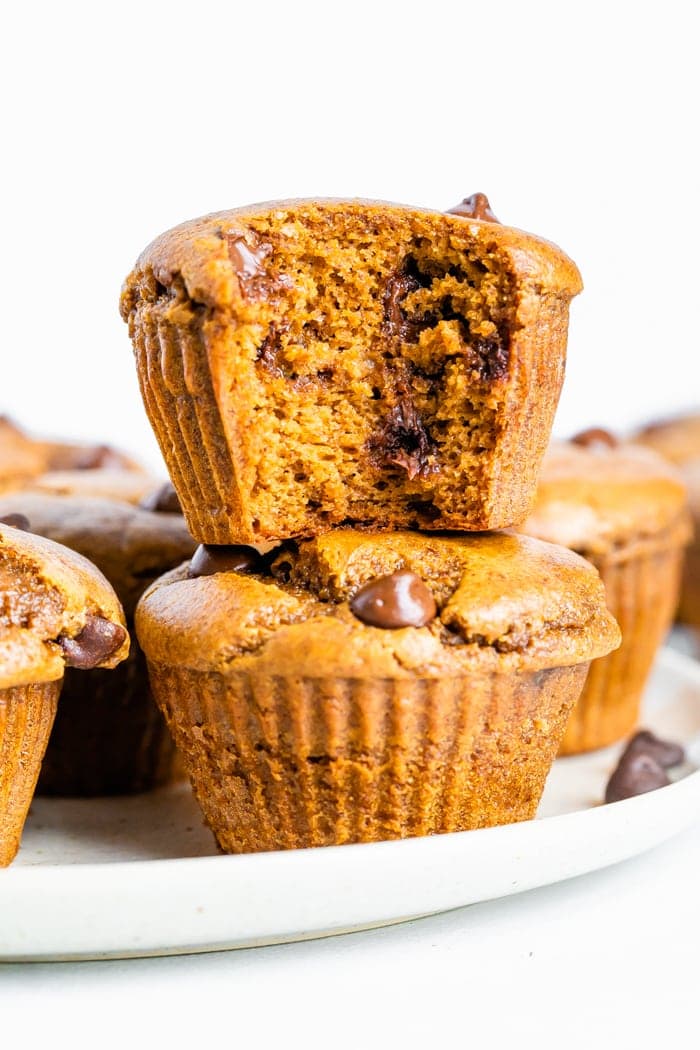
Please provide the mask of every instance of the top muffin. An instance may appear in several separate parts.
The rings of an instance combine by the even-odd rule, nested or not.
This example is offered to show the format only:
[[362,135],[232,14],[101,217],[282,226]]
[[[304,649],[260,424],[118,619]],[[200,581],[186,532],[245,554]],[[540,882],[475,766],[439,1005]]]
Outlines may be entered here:
[[188,222],[159,237],[142,255],[124,287],[121,313],[130,326],[145,404],[193,536],[205,543],[248,543],[318,534],[345,522],[369,527],[478,530],[516,524],[527,515],[563,378],[569,302],[582,286],[575,265],[554,245],[498,223],[488,208],[447,215],[372,201],[318,201],[272,202]]

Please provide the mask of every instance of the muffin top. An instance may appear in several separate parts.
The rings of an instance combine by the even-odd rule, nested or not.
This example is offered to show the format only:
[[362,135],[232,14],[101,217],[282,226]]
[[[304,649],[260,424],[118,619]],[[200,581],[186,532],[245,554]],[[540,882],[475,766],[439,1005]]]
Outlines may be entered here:
[[24,515],[32,532],[47,537],[76,551],[95,564],[114,587],[128,617],[132,616],[138,598],[153,580],[190,557],[196,546],[180,514],[151,511],[114,500],[70,497],[22,491],[0,496],[0,517],[15,513]]
[[636,434],[635,441],[652,448],[669,460],[678,464],[683,464],[691,460],[700,459],[700,412],[680,415],[649,424]]
[[252,547],[199,548],[190,564],[167,574],[148,589],[136,610],[136,629],[142,646],[150,660],[208,671],[244,670],[285,675],[407,678],[462,674],[479,667],[489,671],[543,668],[580,663],[605,654],[619,644],[619,629],[605,607],[604,590],[595,568],[570,551],[521,536],[502,533],[471,535],[361,532],[346,528],[260,556]]
[[125,499],[136,504],[157,485],[157,480],[130,456],[105,444],[95,445],[51,441],[32,437],[7,417],[0,416],[0,491],[27,487],[41,491],[100,496]]
[[0,689],[60,679],[66,666],[88,669],[95,667],[114,667],[128,656],[129,641],[122,609],[112,588],[99,570],[85,558],[61,545],[0,522]]
[[0,491],[6,488],[13,488],[45,470],[45,458],[41,448],[7,417],[0,415]]
[[48,471],[33,478],[21,488],[33,492],[80,498],[84,497],[117,500],[137,505],[148,496],[158,485],[158,481],[151,475],[141,470],[107,468],[56,470]]
[[687,496],[683,480],[674,468],[651,450],[636,445],[619,443],[609,435],[602,439],[580,444],[575,442],[552,442],[545,456],[533,510],[520,530],[528,535],[569,547],[587,556],[607,553],[616,547],[656,537],[670,529],[679,530],[680,541],[688,537]]
[[581,279],[577,267],[557,246],[546,240],[502,224],[485,213],[483,219],[458,208],[448,213],[373,200],[299,199],[266,202],[211,214],[185,222],[159,236],[143,251],[125,284],[121,301],[122,317],[127,321],[140,301],[153,301],[164,288],[171,290],[173,311],[182,310],[183,294],[191,301],[218,308],[235,307],[240,304],[242,285],[258,276],[263,263],[251,241],[258,220],[272,213],[292,239],[300,235],[305,224],[311,223],[321,231],[334,214],[352,215],[368,223],[368,236],[372,229],[386,227],[408,215],[423,217],[427,236],[437,223],[440,229],[462,237],[467,225],[473,242],[483,242],[485,249],[506,253],[515,272],[523,279],[537,284],[540,289],[573,298],[582,289]]

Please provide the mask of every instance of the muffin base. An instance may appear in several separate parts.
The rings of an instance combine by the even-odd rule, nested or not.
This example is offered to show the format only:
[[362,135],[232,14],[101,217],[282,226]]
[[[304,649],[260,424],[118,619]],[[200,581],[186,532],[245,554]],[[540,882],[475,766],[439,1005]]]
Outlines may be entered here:
[[479,673],[459,678],[345,679],[206,673],[149,662],[153,692],[166,717],[207,822],[224,852],[235,853],[378,841],[471,829],[533,818],[570,711],[581,690],[588,665],[509,674]]
[[678,598],[684,546],[676,543],[672,546],[651,546],[639,552],[617,552],[617,556],[603,557],[587,556],[599,571],[605,587],[608,608],[619,623],[623,640],[617,650],[592,662],[583,691],[567,725],[560,750],[560,755],[571,755],[607,746],[632,733],[638,724],[642,695],[657,652],[672,623]]
[[151,695],[144,655],[133,641],[128,659],[113,670],[66,670],[61,700],[44,758],[36,791],[38,795],[72,797],[92,797],[129,794],[150,790],[171,780],[174,776],[175,748],[162,716]]
[[62,682],[58,681],[35,684],[0,690],[0,867],[7,867],[17,854],[24,825],[31,803],[44,754],[54,720]]

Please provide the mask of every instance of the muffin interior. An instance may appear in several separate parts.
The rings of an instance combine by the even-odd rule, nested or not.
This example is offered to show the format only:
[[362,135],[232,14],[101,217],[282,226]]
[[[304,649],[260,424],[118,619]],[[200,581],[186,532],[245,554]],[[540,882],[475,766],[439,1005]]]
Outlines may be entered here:
[[[505,252],[487,237],[475,238],[466,220],[407,211],[301,207],[266,211],[222,223],[218,231],[238,280],[239,291],[221,360],[204,362],[192,389],[208,386],[210,373],[225,429],[235,440],[238,482],[259,522],[294,522],[298,536],[344,521],[360,523],[385,518],[425,525],[442,516],[472,508],[475,528],[489,499],[490,453],[500,437],[516,305],[513,273]],[[223,307],[205,308],[182,274],[160,274],[149,291],[156,313],[181,323],[184,309],[193,309],[193,323],[203,329],[229,323]]]
[[[368,214],[337,212],[276,216],[276,212],[251,221],[247,229],[225,231],[229,253],[239,271],[242,294],[255,305],[255,331],[242,332],[239,338],[255,361],[248,406],[250,423],[261,410],[272,425],[261,430],[253,454],[252,494],[268,515],[276,506],[283,515],[294,513],[299,485],[303,485],[307,508],[323,518],[338,501],[346,502],[345,515],[354,520],[374,517],[376,508],[390,502],[428,515],[456,510],[455,501],[472,503],[483,486],[484,453],[492,449],[498,436],[499,382],[507,375],[513,311],[510,283],[504,260],[495,252],[478,251],[444,225],[409,216],[384,221]],[[455,470],[468,476],[468,494],[456,493],[452,479]],[[351,479],[350,498],[343,487]],[[339,437],[330,442],[331,427]]]

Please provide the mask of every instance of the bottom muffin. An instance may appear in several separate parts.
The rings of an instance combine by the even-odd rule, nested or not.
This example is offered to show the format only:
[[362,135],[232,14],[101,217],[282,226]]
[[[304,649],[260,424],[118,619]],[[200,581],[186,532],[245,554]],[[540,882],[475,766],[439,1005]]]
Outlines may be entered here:
[[589,661],[619,644],[619,630],[605,606],[603,589],[595,570],[572,552],[527,538],[502,534],[457,537],[411,533],[375,534],[341,530],[261,557],[251,547],[199,548],[191,562],[155,582],[137,606],[136,630],[148,661],[153,692],[166,717],[206,819],[224,852],[241,852],[374,841],[488,826],[533,818],[568,717],[582,687]]

